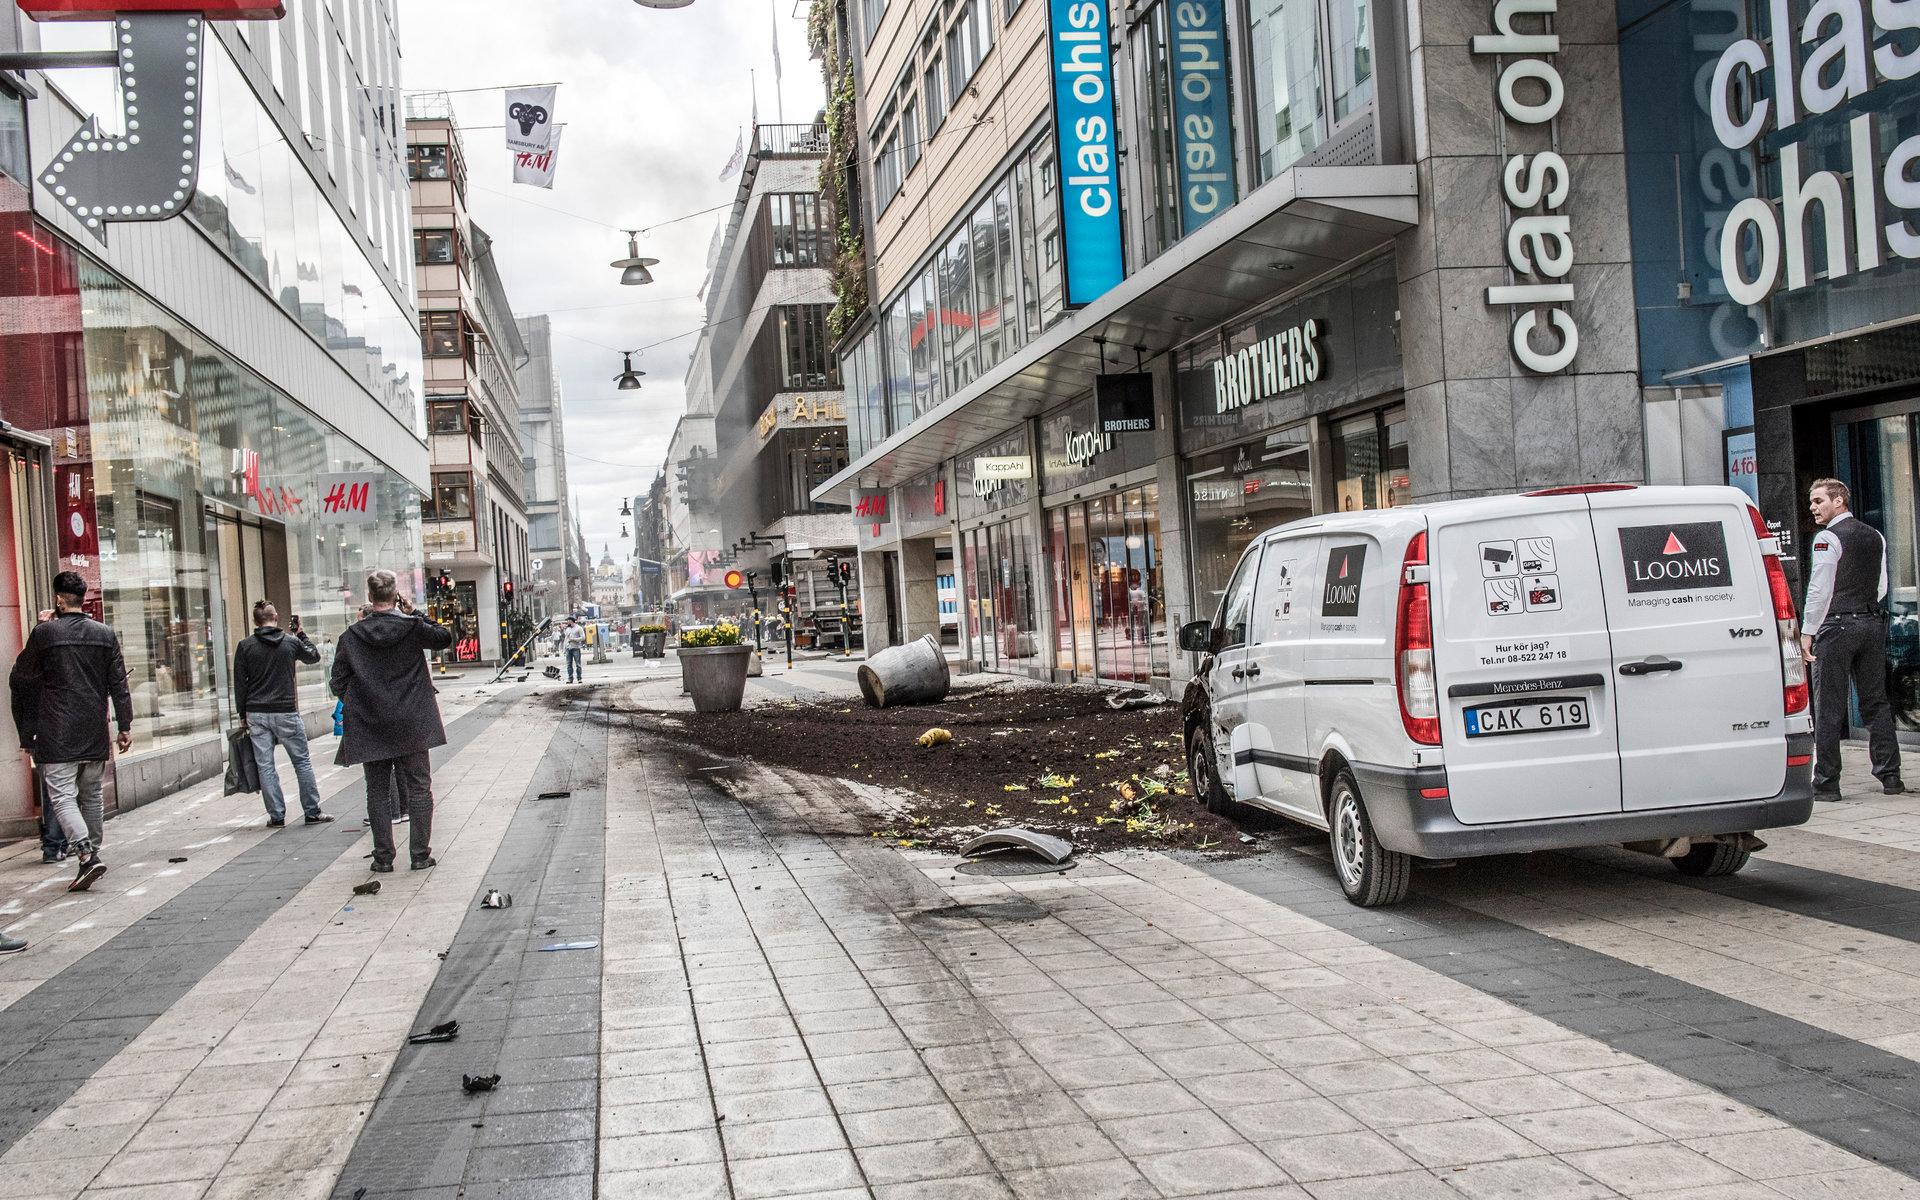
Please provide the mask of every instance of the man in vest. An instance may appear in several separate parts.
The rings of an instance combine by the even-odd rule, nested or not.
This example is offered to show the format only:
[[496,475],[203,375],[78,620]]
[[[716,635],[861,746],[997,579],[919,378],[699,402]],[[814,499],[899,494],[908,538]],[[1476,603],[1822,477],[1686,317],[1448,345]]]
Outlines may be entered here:
[[1847,727],[1850,678],[1869,734],[1871,770],[1887,795],[1904,793],[1892,711],[1887,694],[1887,624],[1882,602],[1888,593],[1887,552],[1883,535],[1850,513],[1850,490],[1836,479],[1819,479],[1810,487],[1809,512],[1822,529],[1812,544],[1810,576],[1803,611],[1802,653],[1814,667],[1814,711],[1816,726],[1815,799],[1826,801],[1840,800],[1840,741]]

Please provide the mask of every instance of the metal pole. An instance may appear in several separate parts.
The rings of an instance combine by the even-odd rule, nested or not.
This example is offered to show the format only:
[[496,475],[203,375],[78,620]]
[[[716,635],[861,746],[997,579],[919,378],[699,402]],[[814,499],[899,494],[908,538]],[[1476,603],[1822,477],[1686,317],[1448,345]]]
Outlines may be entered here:
[[[498,683],[509,670],[513,661],[522,653],[552,625],[552,618],[548,617],[512,655],[508,656],[506,662],[491,682]],[[531,663],[524,664],[530,669]]]
[[115,49],[80,51],[24,51],[0,53],[0,71],[50,70],[66,68],[117,68],[121,61]]

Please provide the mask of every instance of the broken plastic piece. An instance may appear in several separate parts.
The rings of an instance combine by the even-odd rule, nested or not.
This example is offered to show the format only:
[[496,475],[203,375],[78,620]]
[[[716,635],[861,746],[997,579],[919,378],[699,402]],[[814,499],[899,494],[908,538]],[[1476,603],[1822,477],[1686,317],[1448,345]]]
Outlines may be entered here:
[[549,944],[540,948],[542,952],[577,950],[597,948],[600,943],[596,940],[589,940],[585,941]]
[[1010,827],[984,833],[972,839],[962,847],[960,852],[963,857],[973,857],[982,851],[1008,848],[1028,850],[1053,865],[1065,862],[1074,852],[1073,844],[1063,838],[1030,830],[1022,827]]
[[544,800],[548,799],[565,798],[571,795],[571,790],[556,790],[554,791],[547,791],[539,793],[536,798]]
[[451,1042],[458,1036],[459,1023],[455,1020],[435,1025],[426,1032],[412,1035],[408,1040],[410,1044],[423,1044]]
[[469,1094],[492,1091],[500,1081],[501,1077],[498,1073],[486,1076],[471,1076],[462,1074],[463,1089]]
[[176,864],[188,862],[188,858],[184,856],[177,857],[172,857],[167,860],[170,863]]
[[381,889],[382,881],[378,880],[371,880],[354,886],[352,890],[353,894],[360,896],[368,896],[378,894]]
[[489,889],[484,895],[481,902],[481,909],[502,909],[511,907],[513,902],[510,894],[503,893],[496,889]]

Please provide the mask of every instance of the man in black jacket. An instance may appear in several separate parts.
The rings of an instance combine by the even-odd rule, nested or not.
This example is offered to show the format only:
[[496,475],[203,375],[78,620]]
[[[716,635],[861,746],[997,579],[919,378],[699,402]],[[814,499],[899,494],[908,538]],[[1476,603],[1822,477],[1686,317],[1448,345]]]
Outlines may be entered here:
[[376,872],[391,872],[396,854],[392,828],[393,791],[404,793],[410,816],[410,864],[415,871],[437,865],[431,854],[432,795],[429,751],[447,741],[424,653],[452,646],[454,632],[420,617],[400,594],[394,572],[376,569],[367,578],[367,598],[373,611],[346,629],[337,644],[331,679],[332,691],[346,702],[342,763],[365,765]]
[[102,838],[103,780],[110,747],[105,716],[111,699],[118,730],[117,747],[123,753],[131,748],[132,704],[119,638],[109,626],[92,620],[81,612],[87,584],[76,572],[62,572],[54,578],[56,617],[35,627],[11,670],[12,710],[23,747],[33,754],[51,803],[79,865],[69,891],[85,891],[107,871],[98,851]]
[[260,600],[253,607],[254,634],[236,649],[234,665],[235,705],[242,727],[249,731],[270,827],[285,826],[285,802],[274,761],[274,744],[285,745],[298,782],[300,799],[307,825],[331,822],[334,818],[321,811],[317,781],[311,761],[306,731],[297,703],[297,664],[317,665],[321,655],[295,620],[291,638],[279,628],[277,609],[267,600]]

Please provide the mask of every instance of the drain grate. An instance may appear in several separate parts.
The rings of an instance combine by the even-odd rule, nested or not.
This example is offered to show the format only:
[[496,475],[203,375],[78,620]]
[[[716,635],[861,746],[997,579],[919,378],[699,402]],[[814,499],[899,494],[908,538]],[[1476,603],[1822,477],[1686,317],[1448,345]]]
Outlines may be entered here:
[[953,869],[958,873],[981,876],[1002,877],[1034,876],[1066,872],[1076,865],[1071,861],[1060,864],[1053,864],[1037,858],[997,855],[956,863]]

